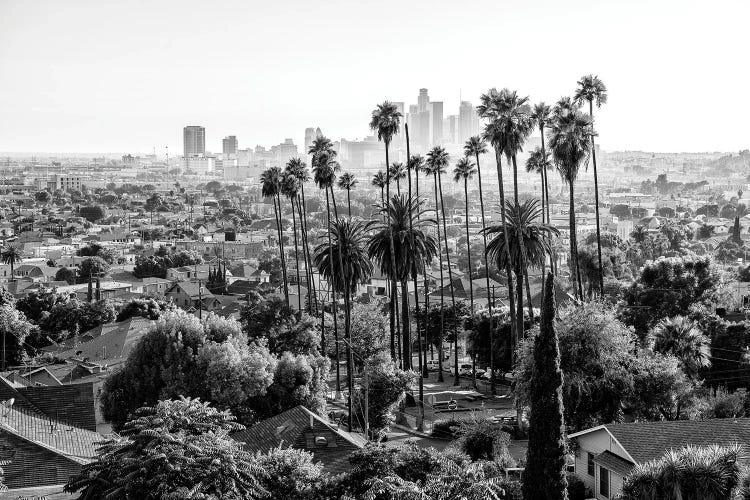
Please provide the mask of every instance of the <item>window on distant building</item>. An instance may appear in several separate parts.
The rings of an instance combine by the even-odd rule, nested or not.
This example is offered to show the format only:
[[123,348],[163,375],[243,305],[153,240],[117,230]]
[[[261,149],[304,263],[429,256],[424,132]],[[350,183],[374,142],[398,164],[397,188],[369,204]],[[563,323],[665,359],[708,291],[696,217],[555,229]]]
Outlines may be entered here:
[[595,476],[594,456],[592,453],[587,453],[587,471],[590,476]]
[[608,499],[610,494],[609,483],[609,473],[608,469],[600,466],[599,469],[599,491],[600,495]]

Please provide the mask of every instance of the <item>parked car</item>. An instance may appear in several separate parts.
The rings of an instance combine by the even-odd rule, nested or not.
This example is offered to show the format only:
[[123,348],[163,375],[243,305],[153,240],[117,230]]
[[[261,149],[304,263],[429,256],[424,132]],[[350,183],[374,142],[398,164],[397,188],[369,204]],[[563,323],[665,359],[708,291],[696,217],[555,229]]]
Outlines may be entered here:
[[428,371],[437,371],[439,368],[439,361],[437,360],[427,360],[427,367]]
[[464,376],[470,376],[472,373],[472,365],[470,364],[461,364],[459,368],[459,375]]
[[[486,380],[490,380],[491,378],[491,371],[489,368],[483,372],[482,378]],[[495,369],[495,379],[498,380],[502,379],[503,373],[504,372],[500,369]]]
[[479,369],[476,369],[476,376],[478,379],[483,377],[485,373],[485,370],[481,369],[477,368]]

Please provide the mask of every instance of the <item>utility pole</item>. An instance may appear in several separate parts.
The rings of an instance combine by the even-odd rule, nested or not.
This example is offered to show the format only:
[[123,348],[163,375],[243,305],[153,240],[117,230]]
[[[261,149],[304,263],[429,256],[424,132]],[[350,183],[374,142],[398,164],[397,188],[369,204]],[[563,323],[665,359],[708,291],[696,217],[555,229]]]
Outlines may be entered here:
[[198,280],[198,288],[199,308],[199,320],[203,319],[202,318],[202,293],[201,280]]
[[364,397],[364,436],[365,440],[369,441],[369,387],[367,367],[365,367],[363,371]]

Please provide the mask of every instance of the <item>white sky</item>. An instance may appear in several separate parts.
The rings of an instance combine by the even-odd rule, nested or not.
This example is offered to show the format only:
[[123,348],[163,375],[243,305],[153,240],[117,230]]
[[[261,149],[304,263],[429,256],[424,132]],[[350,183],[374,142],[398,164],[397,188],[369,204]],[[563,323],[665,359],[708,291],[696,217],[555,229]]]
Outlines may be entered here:
[[95,152],[162,152],[167,144],[172,155],[182,151],[182,126],[192,123],[207,127],[207,149],[220,152],[222,136],[237,135],[241,148],[277,144],[288,136],[301,143],[305,126],[319,126],[332,139],[365,137],[371,109],[385,99],[415,103],[419,87],[428,87],[431,99],[445,101],[445,115],[457,113],[459,96],[476,103],[478,95],[490,87],[510,87],[533,99],[551,102],[573,92],[577,78],[588,73],[598,74],[609,87],[610,101],[596,116],[600,144],[606,150],[691,151],[735,151],[750,146],[746,123],[750,114],[748,57],[749,0],[451,0],[246,1],[145,0],[0,0],[0,151]]

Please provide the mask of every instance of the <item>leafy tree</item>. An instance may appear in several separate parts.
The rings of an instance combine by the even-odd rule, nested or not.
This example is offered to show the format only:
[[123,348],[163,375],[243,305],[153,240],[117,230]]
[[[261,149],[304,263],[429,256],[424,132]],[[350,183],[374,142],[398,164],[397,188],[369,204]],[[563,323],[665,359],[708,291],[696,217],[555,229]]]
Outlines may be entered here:
[[156,256],[146,256],[140,255],[136,257],[135,265],[133,273],[135,277],[140,278],[151,277],[166,278],[167,271],[169,262],[167,258]]
[[714,235],[715,229],[715,227],[711,225],[703,224],[698,230],[698,237],[702,239],[706,239],[709,238]]
[[314,462],[313,455],[307,451],[290,448],[277,447],[265,453],[258,453],[253,458],[258,467],[266,473],[260,477],[260,484],[270,497],[281,499],[305,498],[312,495],[318,488],[324,477],[322,463]]
[[456,438],[453,444],[473,461],[484,460],[501,463],[505,466],[511,466],[516,465],[508,452],[507,447],[510,441],[510,435],[502,430],[502,426],[490,419],[473,414],[470,419],[460,421],[453,431]]
[[111,301],[105,300],[90,302],[73,297],[69,301],[56,304],[39,323],[40,328],[46,332],[53,341],[58,342],[66,339],[78,332],[82,333],[102,324],[112,322],[116,316],[115,308]]
[[[410,389],[416,381],[416,372],[400,370],[390,358],[387,353],[381,353],[367,361],[363,375],[367,380],[367,388],[369,396],[368,409],[369,428],[375,431],[389,428],[395,420],[395,409],[405,396],[406,390]],[[365,386],[363,385],[358,388],[355,404],[355,415],[364,415]]]
[[229,437],[230,432],[244,429],[228,411],[220,412],[197,399],[182,398],[171,401],[160,401],[153,407],[139,408],[124,426],[119,437],[105,441],[98,450],[97,460],[84,466],[81,472],[66,484],[65,491],[72,493],[81,491],[80,500],[92,500],[102,498],[138,498],[146,500],[170,498],[203,498],[252,499],[266,498],[267,493],[260,484],[267,474],[251,454],[243,450],[241,444]]
[[636,417],[648,420],[677,420],[683,418],[697,418],[700,410],[697,399],[697,393],[700,383],[688,377],[683,370],[680,360],[672,355],[666,355],[643,351],[634,359],[633,368],[633,390],[629,397],[629,409]]
[[75,271],[69,268],[63,267],[56,272],[55,277],[55,281],[64,281],[69,284],[75,284],[76,280],[76,275]]
[[567,500],[567,484],[565,472],[565,447],[563,409],[563,376],[560,366],[560,355],[555,324],[554,278],[551,272],[545,284],[542,318],[539,331],[534,342],[534,355],[532,375],[529,391],[530,416],[529,421],[529,439],[526,469],[524,476],[524,500]]
[[749,265],[739,271],[738,273],[738,277],[741,282],[750,282],[750,265]]
[[320,353],[320,335],[314,318],[301,311],[296,311],[287,305],[285,300],[275,295],[262,297],[256,293],[251,293],[248,297],[248,303],[240,309],[240,320],[243,330],[250,341],[264,341],[270,352],[276,355],[280,355],[285,352],[309,355]]
[[164,313],[175,309],[174,304],[159,299],[148,297],[142,298],[133,298],[122,306],[118,312],[116,321],[121,322],[133,317],[141,317],[152,320],[158,320]]
[[32,333],[35,328],[26,318],[24,314],[16,309],[10,304],[5,304],[0,307],[0,334],[2,345],[2,370],[6,370],[8,366],[21,365],[26,358],[26,354],[25,341]]
[[[389,328],[387,314],[384,314],[384,302],[380,300],[374,300],[368,303],[355,303],[352,307],[351,318],[352,344],[355,355],[354,360],[355,367],[359,369],[363,367],[366,360],[383,352],[387,352],[389,348],[388,343],[388,336]],[[334,350],[331,344],[333,339],[329,339],[327,350],[329,357]],[[343,318],[339,316],[338,320],[343,326]]]
[[647,263],[641,270],[635,281],[625,293],[625,309],[622,315],[625,322],[635,327],[637,333],[643,337],[651,327],[664,318],[687,314],[691,306],[700,304],[711,306],[722,302],[727,293],[726,284],[727,279],[725,273],[717,268],[708,256],[686,256],[682,257],[662,257],[655,261]]
[[625,218],[629,218],[632,214],[629,205],[623,204],[613,205],[610,209],[610,214],[619,217]]
[[34,196],[35,200],[40,203],[45,204],[49,202],[51,198],[50,194],[47,190],[43,190],[35,193]]
[[92,242],[76,251],[77,255],[89,257],[100,257],[108,264],[113,264],[117,259],[118,255],[116,249],[109,247],[104,247],[96,242]]
[[103,258],[96,256],[83,260],[80,266],[77,278],[79,284],[88,282],[90,278],[104,277],[109,271],[109,265]]
[[80,216],[85,218],[88,221],[94,223],[105,217],[105,213],[102,207],[98,205],[88,206],[80,207],[79,212],[78,212]]

